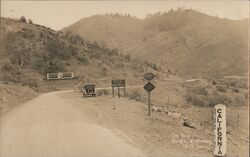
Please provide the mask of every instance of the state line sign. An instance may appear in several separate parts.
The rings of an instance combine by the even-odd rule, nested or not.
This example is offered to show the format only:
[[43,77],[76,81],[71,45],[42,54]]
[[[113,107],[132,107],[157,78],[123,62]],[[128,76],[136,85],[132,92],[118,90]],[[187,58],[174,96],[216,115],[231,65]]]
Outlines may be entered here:
[[58,80],[69,79],[73,79],[74,77],[73,72],[60,72],[56,73],[49,73],[46,75],[46,79],[49,80]]
[[222,104],[219,104],[214,106],[214,122],[215,128],[214,132],[215,138],[215,144],[214,155],[219,156],[225,156],[226,154],[226,141],[227,143],[226,134],[226,106]]

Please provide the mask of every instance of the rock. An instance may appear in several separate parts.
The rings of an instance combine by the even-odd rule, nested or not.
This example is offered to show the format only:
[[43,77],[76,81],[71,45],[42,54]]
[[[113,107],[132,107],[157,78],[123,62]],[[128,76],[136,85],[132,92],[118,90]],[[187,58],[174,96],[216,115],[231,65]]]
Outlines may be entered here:
[[189,127],[190,128],[194,128],[195,129],[196,128],[194,123],[191,122],[187,120],[183,122],[183,126]]
[[151,108],[152,111],[156,112],[158,108],[156,106],[152,105]]

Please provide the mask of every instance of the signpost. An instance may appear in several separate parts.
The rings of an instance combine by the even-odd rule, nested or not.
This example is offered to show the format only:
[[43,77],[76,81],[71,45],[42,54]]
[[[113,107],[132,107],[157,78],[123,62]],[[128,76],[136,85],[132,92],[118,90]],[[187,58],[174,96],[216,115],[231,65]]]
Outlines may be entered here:
[[149,117],[151,113],[151,107],[150,96],[150,92],[155,89],[155,87],[150,81],[156,76],[152,73],[146,73],[144,76],[144,77],[148,82],[144,87],[144,88],[148,93],[148,113]]
[[226,106],[222,104],[219,104],[214,106],[214,122],[215,128],[214,132],[215,138],[215,146],[214,155],[217,156],[222,156],[222,157],[226,156],[226,141],[227,143],[226,134]]
[[113,99],[114,97],[114,88],[117,87],[118,89],[118,96],[120,99],[120,87],[123,87],[124,91],[124,97],[126,97],[126,90],[125,79],[115,79],[117,80],[113,80],[111,81],[112,91]]
[[48,73],[46,78],[48,79],[46,80],[58,80],[69,79],[73,79],[74,75],[73,76],[73,72],[59,72],[57,73]]

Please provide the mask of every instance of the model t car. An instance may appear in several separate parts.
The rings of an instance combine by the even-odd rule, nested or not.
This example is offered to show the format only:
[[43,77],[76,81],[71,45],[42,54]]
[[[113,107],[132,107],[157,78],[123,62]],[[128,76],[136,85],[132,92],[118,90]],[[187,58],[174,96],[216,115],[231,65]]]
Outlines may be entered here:
[[83,97],[87,97],[90,96],[91,97],[96,96],[95,91],[95,84],[86,84],[88,85],[84,85],[83,93]]

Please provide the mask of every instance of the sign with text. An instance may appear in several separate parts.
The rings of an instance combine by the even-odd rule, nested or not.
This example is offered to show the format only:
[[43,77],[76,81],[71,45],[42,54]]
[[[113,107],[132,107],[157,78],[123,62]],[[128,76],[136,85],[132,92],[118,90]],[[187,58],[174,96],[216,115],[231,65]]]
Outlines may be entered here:
[[112,91],[113,99],[114,97],[114,88],[117,87],[118,89],[118,96],[120,99],[120,87],[123,87],[124,93],[124,97],[126,97],[126,90],[125,79],[114,79],[116,80],[111,80]]
[[152,73],[150,72],[145,74],[144,73],[144,78],[148,81],[150,81],[156,76]]
[[215,128],[214,132],[215,138],[215,146],[214,155],[219,156],[225,156],[226,154],[226,141],[227,143],[226,134],[226,106],[222,104],[217,104],[219,105],[215,105],[214,110],[214,122]]
[[155,89],[155,85],[150,82],[151,80],[155,78],[155,75],[151,72],[146,73],[144,75],[144,80],[145,78],[148,82],[149,83],[145,84],[143,88],[148,92],[148,114],[150,117],[151,111],[151,107],[150,96],[150,92]]
[[73,76],[73,72],[60,72],[56,73],[48,73],[47,76],[47,80],[58,80],[67,79],[71,79],[75,76]]
[[155,87],[152,83],[148,82],[144,87],[144,88],[147,92],[151,92]]
[[115,80],[112,80],[112,87],[125,87],[125,80],[123,79],[119,79]]

